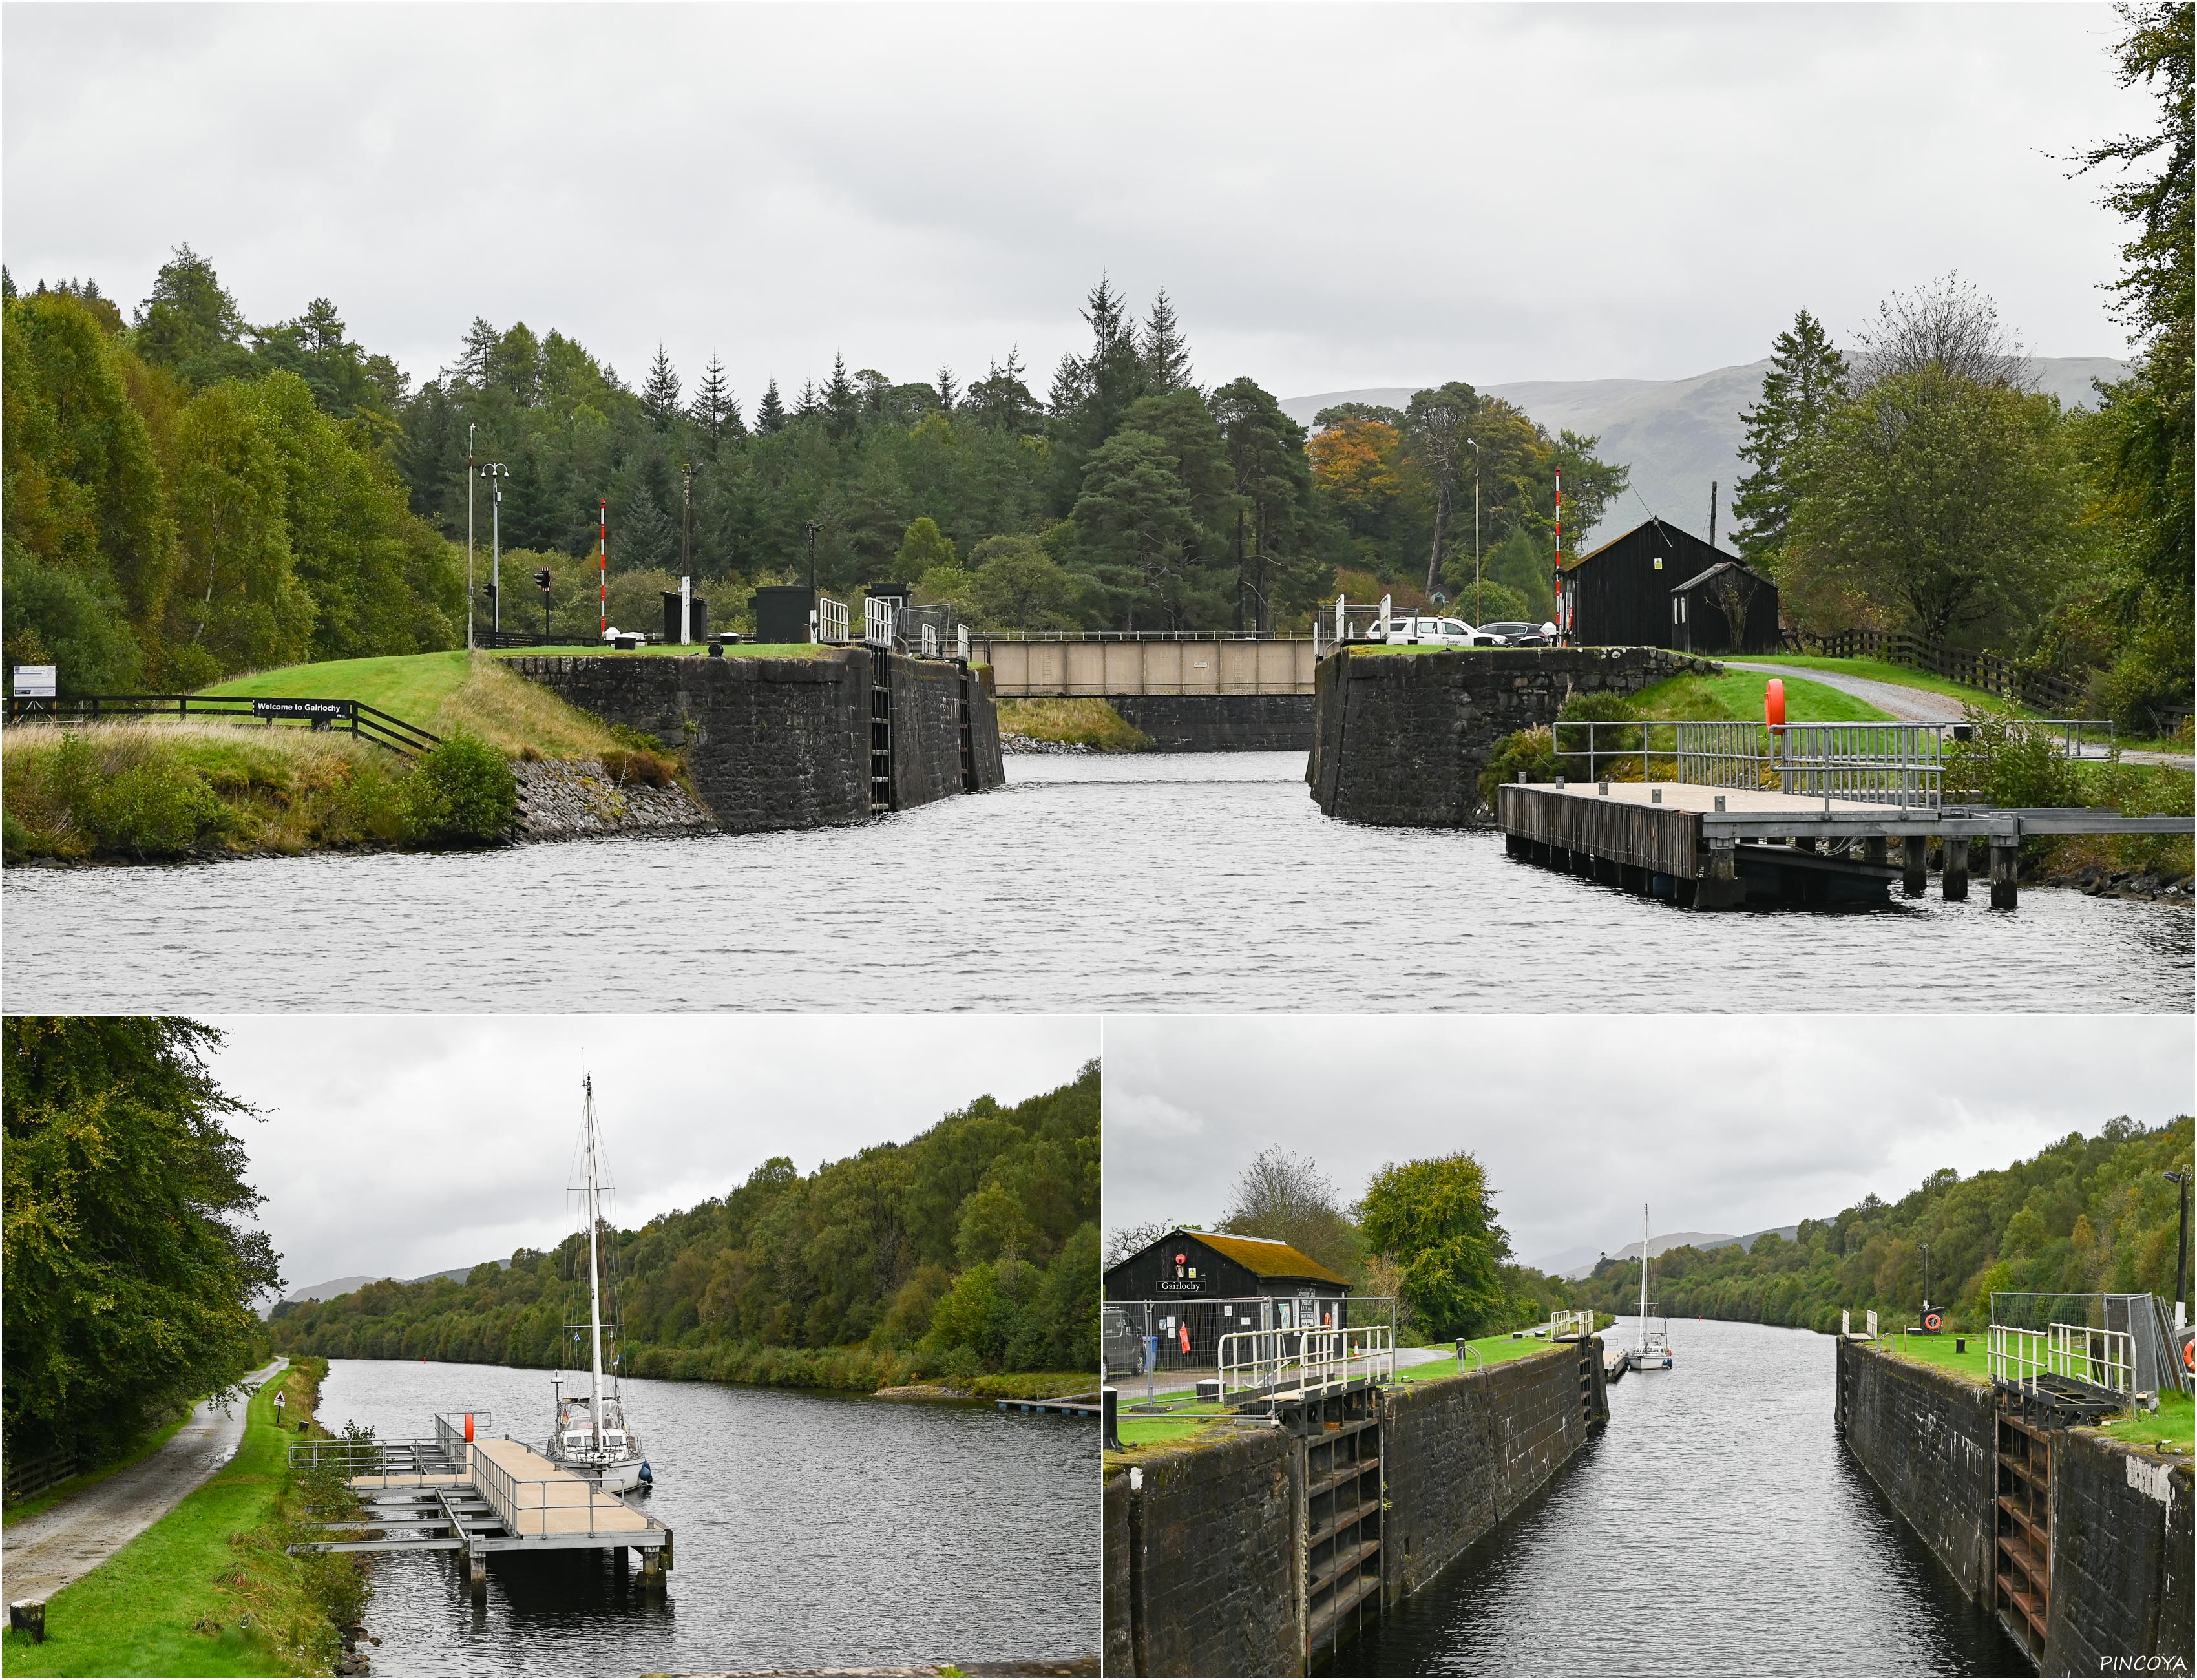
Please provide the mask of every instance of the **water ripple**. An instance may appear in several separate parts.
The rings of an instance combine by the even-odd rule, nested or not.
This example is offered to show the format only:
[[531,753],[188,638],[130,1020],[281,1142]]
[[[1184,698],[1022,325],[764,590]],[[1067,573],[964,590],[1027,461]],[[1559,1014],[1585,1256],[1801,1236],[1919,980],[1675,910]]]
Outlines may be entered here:
[[2014,915],[1933,899],[1867,912],[1697,915],[1510,860],[1493,834],[1364,827],[1323,817],[1303,788],[1301,754],[1015,758],[1008,787],[850,827],[816,831],[529,846],[488,853],[260,859],[212,866],[6,872],[8,1010],[840,1011],[2184,1011],[2190,1005],[2194,939],[2188,910],[2035,889]]

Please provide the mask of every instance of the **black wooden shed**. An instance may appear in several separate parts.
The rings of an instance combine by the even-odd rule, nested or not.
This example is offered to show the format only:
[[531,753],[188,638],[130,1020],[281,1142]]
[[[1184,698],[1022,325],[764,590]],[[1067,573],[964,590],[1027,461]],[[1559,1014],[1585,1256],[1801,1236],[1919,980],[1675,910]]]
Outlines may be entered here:
[[1344,1326],[1350,1284],[1334,1272],[1287,1243],[1276,1240],[1180,1228],[1109,1267],[1104,1277],[1104,1297],[1108,1303],[1141,1304],[1126,1306],[1137,1334],[1156,1336],[1162,1368],[1209,1367],[1217,1360],[1219,1336],[1232,1332]]
[[[1655,646],[1699,654],[1771,652],[1781,646],[1777,586],[1771,580],[1677,525],[1653,518],[1577,559],[1564,573],[1567,638],[1574,646]],[[1735,613],[1742,619],[1736,638],[1729,618]]]

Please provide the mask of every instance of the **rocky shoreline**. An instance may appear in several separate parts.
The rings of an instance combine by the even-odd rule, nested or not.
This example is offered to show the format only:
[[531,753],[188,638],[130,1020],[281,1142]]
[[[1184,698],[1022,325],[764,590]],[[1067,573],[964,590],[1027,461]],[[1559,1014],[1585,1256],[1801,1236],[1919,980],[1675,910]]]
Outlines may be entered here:
[[542,759],[513,764],[519,785],[519,817],[514,837],[523,841],[542,842],[618,834],[671,834],[716,832],[718,824],[686,788],[675,781],[660,787],[631,779],[619,780],[598,761]]
[[2188,906],[2197,902],[2197,879],[2187,875],[2168,875],[2142,870],[2116,871],[2094,862],[2073,870],[2040,874],[2033,879],[2035,886],[2071,889],[2091,896]]
[[1004,733],[1000,739],[1003,754],[1024,754],[1053,756],[1081,756],[1114,755],[1116,750],[1103,748],[1084,742],[1059,742]]

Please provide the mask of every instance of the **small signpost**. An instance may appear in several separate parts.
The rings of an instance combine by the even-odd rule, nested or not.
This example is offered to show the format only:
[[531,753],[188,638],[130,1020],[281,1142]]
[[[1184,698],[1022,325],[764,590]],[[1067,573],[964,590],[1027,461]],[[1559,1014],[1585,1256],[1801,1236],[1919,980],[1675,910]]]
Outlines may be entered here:
[[[12,695],[17,702],[55,699],[57,690],[57,666],[49,665],[18,665],[13,670]],[[33,711],[45,710],[34,705],[26,709]]]

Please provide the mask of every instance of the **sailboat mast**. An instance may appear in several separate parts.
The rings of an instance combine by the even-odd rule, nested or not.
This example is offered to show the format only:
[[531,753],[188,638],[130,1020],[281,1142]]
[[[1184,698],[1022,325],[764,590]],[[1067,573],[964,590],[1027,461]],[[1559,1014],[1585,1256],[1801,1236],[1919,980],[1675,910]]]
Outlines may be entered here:
[[584,1112],[588,1178],[588,1247],[590,1260],[591,1364],[591,1422],[595,1451],[601,1451],[602,1370],[600,1276],[598,1252],[599,1208],[595,1139],[595,1119],[592,1098],[592,1075],[586,1076]]
[[1649,1261],[1649,1227],[1648,1205],[1643,1203],[1643,1232],[1642,1253],[1642,1272],[1640,1301],[1640,1326],[1641,1345],[1644,1351],[1647,1346],[1646,1322],[1648,1298],[1648,1268]]

